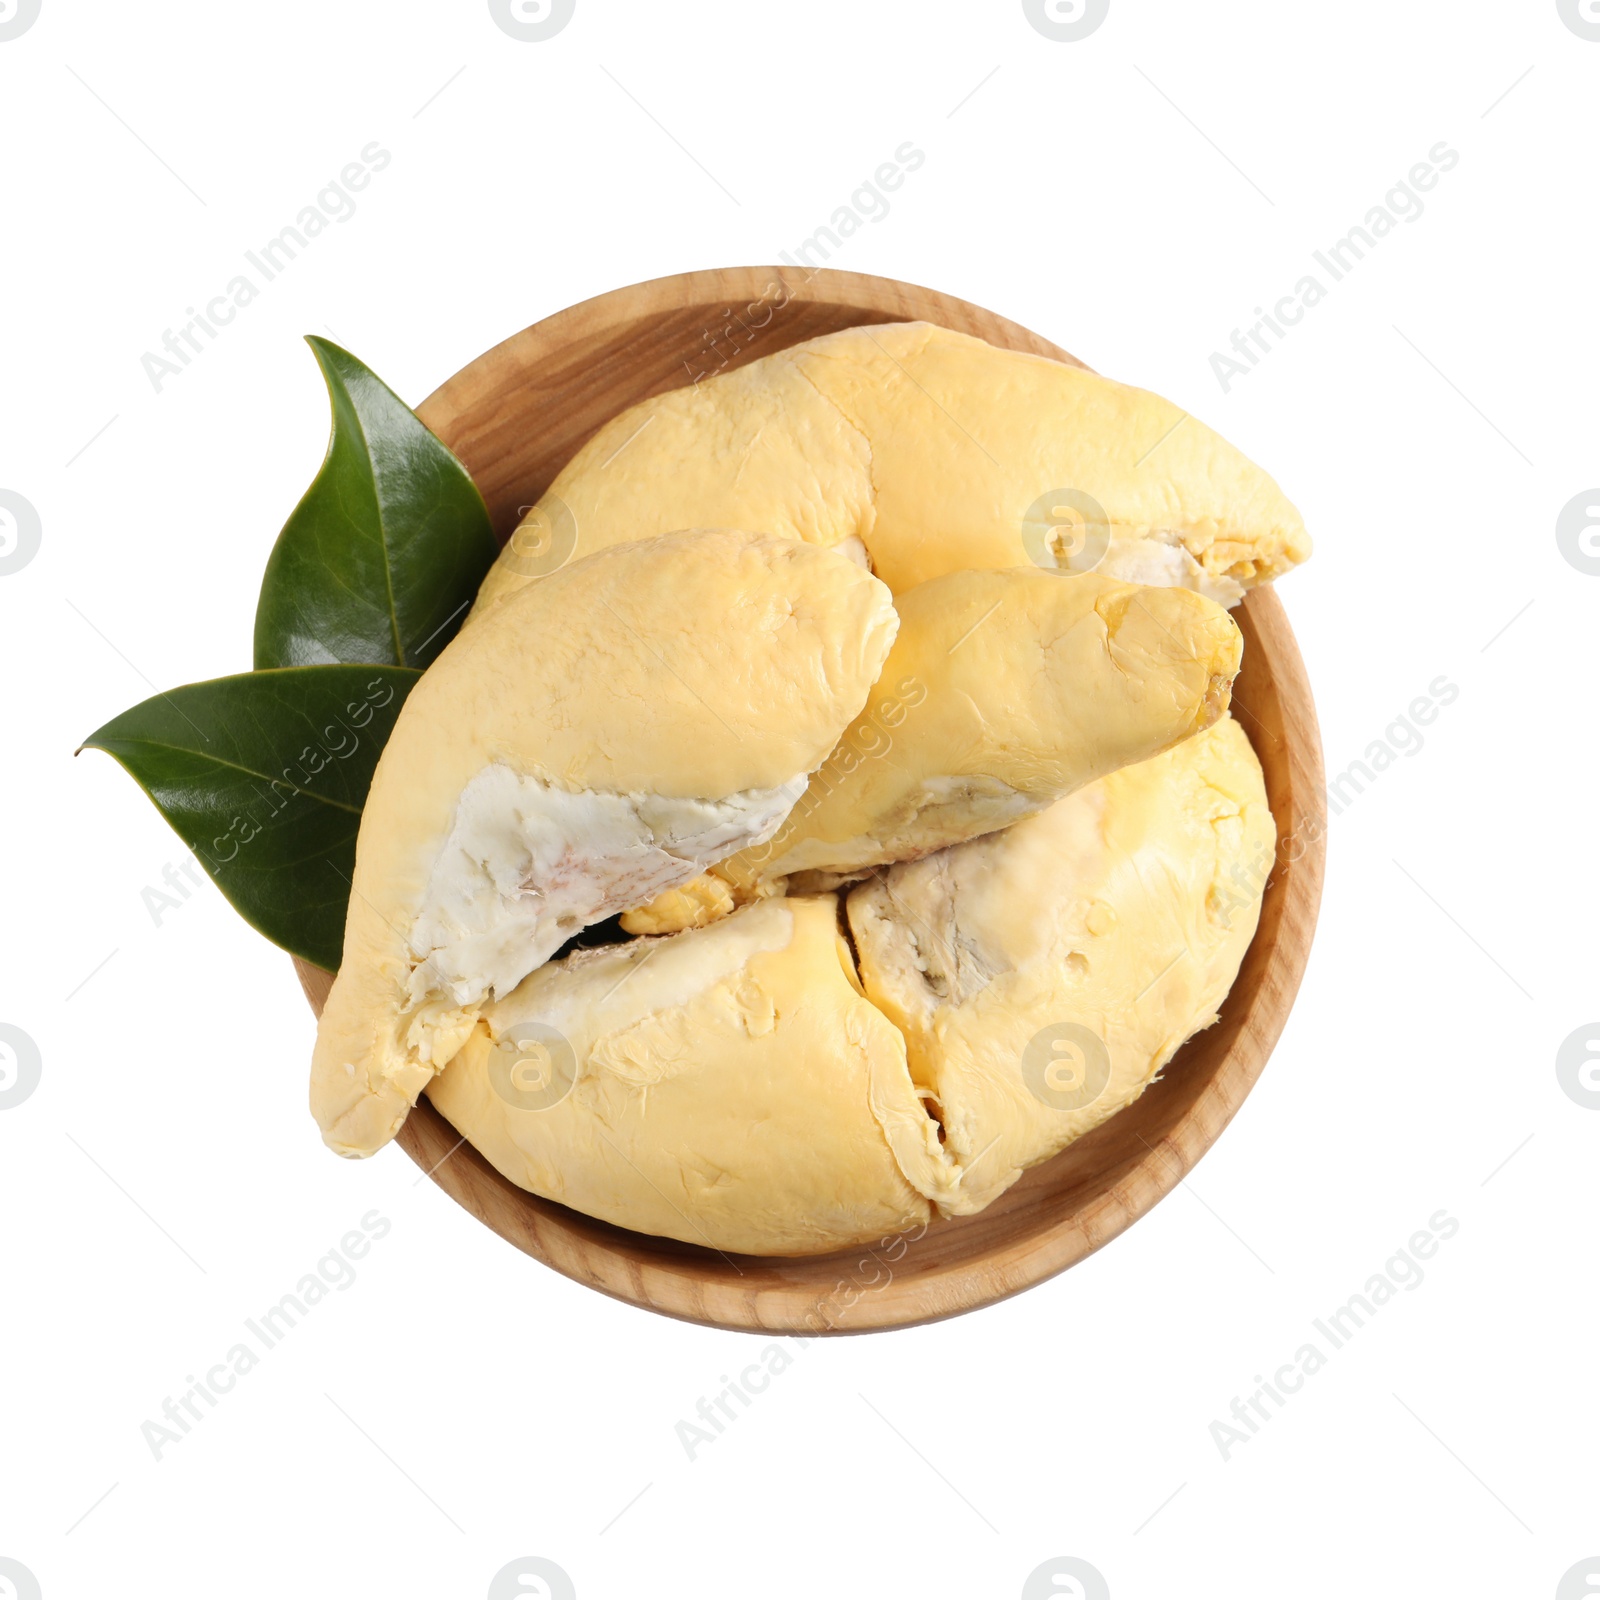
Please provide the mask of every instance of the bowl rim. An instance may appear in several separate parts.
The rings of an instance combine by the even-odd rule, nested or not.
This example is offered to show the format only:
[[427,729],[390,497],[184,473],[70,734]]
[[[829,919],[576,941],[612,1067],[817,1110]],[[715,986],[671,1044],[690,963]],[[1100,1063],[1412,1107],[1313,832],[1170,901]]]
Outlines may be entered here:
[[[621,1229],[519,1189],[498,1174],[424,1097],[406,1120],[396,1141],[431,1181],[510,1243],[565,1275],[626,1303],[697,1324],[760,1334],[839,1335],[921,1325],[997,1303],[1055,1276],[1108,1243],[1172,1191],[1210,1149],[1256,1084],[1283,1029],[1309,959],[1325,868],[1326,799],[1320,739],[1309,680],[1280,598],[1267,584],[1252,591],[1234,612],[1247,636],[1245,684],[1251,667],[1283,737],[1259,720],[1251,739],[1267,769],[1258,733],[1273,740],[1279,853],[1265,891],[1260,925],[1217,1023],[1194,1038],[1226,1030],[1231,1040],[1191,1099],[1156,1140],[1090,1180],[1086,1198],[1012,1242],[939,1264],[937,1246],[953,1227],[980,1222],[1007,1199],[972,1218],[934,1223],[888,1262],[871,1246],[797,1259],[735,1256]],[[566,351],[603,338],[625,349],[667,323],[689,327],[772,304],[787,320],[768,338],[752,337],[722,365],[734,367],[814,335],[805,326],[819,316],[831,328],[921,319],[1076,366],[1086,364],[1029,329],[957,297],[898,280],[821,268],[754,266],[679,273],[608,291],[541,319],[467,363],[415,409],[478,476],[497,478],[489,510],[503,539],[520,495],[538,496],[577,447],[570,438],[555,441],[544,460],[513,476],[522,489],[507,501],[496,444],[479,426],[508,394],[523,392]],[[1181,1076],[1190,1040],[1140,1100],[1026,1175],[1008,1194],[1107,1145],[1102,1135]],[[870,1256],[888,1275],[845,1303],[817,1285]],[[309,1003],[319,1015],[332,976],[297,958],[294,963]],[[670,373],[608,413],[674,386]],[[915,1273],[893,1269],[931,1239]],[[707,317],[706,306],[723,303],[730,309]]]

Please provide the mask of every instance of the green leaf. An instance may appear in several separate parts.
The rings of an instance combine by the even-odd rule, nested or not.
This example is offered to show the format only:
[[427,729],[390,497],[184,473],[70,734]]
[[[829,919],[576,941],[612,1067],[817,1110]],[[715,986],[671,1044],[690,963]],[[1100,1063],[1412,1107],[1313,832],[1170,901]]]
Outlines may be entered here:
[[257,669],[358,661],[425,669],[454,634],[498,549],[480,492],[461,463],[367,367],[332,342],[311,335],[309,343],[322,369],[332,405],[332,430],[324,464],[273,545],[262,584],[255,624],[254,658]]
[[365,665],[325,665],[263,671],[188,685],[146,700],[109,721],[83,743],[108,752],[133,776],[245,920],[278,945],[332,972],[339,966],[360,815],[378,756],[419,673],[405,668]]

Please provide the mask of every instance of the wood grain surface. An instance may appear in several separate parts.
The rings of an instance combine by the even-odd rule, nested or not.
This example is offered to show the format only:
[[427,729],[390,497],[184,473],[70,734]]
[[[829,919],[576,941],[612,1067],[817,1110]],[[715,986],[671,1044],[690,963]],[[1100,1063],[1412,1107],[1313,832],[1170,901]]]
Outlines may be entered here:
[[[847,1333],[901,1327],[973,1310],[1038,1284],[1102,1247],[1170,1192],[1214,1143],[1258,1079],[1284,1026],[1309,956],[1324,872],[1325,793],[1319,733],[1309,684],[1282,603],[1265,587],[1234,610],[1246,640],[1243,664],[1232,705],[1261,758],[1280,842],[1257,933],[1217,1024],[1189,1042],[1143,1097],[1017,1183],[982,1213],[869,1247],[804,1259],[735,1256],[620,1229],[522,1191],[495,1172],[425,1099],[410,1116],[397,1141],[446,1193],[511,1244],[577,1281],[659,1313],[730,1329]],[[543,319],[472,362],[417,409],[473,472],[502,540],[586,439],[627,405],[813,337],[863,323],[924,320],[1077,365],[1075,358],[1013,322],[953,297],[895,281],[827,270],[757,267],[685,273],[608,293]],[[319,1015],[331,977],[297,960],[304,992]]]

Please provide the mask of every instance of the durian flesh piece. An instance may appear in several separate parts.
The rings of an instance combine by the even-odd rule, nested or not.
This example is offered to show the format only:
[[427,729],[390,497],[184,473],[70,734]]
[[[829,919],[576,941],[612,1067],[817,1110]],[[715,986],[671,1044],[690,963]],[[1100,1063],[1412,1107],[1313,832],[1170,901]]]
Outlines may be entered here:
[[495,1168],[518,1186],[620,1226],[725,1251],[780,1255],[812,1254],[894,1234],[926,1222],[932,1209],[924,1191],[941,1181],[937,1131],[912,1086],[900,1033],[858,990],[838,922],[836,897],[766,899],[701,930],[579,952],[543,967],[485,1010],[465,1046],[427,1091],[434,1105]]
[[898,626],[887,589],[857,564],[831,552],[764,535],[716,531],[674,534],[603,551],[505,599],[454,639],[412,691],[379,762],[361,820],[342,962],[320,1024],[312,1071],[312,1107],[328,1144],[343,1155],[369,1154],[391,1138],[425,1084],[465,1043],[485,1002],[509,991],[580,928],[690,880],[705,866],[776,828],[868,695]]
[[951,1180],[936,1196],[947,1215],[979,1211],[1020,1176],[1136,1099],[1189,1036],[1214,1022],[1256,929],[1277,835],[1258,760],[1239,724],[1229,717],[1158,757],[1119,771],[1007,830],[898,867],[850,892],[847,908],[865,993],[904,1034],[913,1078],[942,1118]]
[[[1250,587],[1282,574],[1311,553],[1302,518],[1274,481],[1214,431],[1161,397],[1047,358],[1006,350],[924,322],[853,328],[797,345],[712,379],[651,398],[615,417],[583,447],[528,516],[542,528],[559,524],[576,554],[692,525],[750,527],[863,556],[896,594],[959,569],[1052,565],[1140,582],[1178,585],[1231,606]],[[540,579],[547,563],[527,561],[515,536],[485,580],[474,618],[505,593]]]
[[667,891],[643,905],[624,912],[620,920],[623,931],[635,935],[662,935],[708,925],[733,911],[737,904],[729,881],[707,871],[679,887]]
[[799,872],[842,878],[885,863],[913,859],[1030,816],[1096,778],[1160,752],[1214,722],[1226,709],[1243,648],[1239,629],[1224,609],[1186,590],[1141,588],[1092,575],[1067,577],[1023,567],[1004,571],[961,571],[923,584],[898,597],[899,633],[868,703],[772,838],[729,857],[713,870],[745,894]]

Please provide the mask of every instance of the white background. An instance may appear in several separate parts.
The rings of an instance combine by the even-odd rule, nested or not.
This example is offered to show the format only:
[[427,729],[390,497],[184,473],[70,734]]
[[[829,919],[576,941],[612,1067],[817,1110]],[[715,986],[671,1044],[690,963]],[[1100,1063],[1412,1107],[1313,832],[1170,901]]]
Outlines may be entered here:
[[[1600,1554],[1594,1209],[1600,1118],[1557,1083],[1559,1043],[1596,1017],[1596,630],[1600,582],[1560,556],[1557,513],[1599,479],[1594,301],[1597,44],[1565,27],[1555,4],[1125,0],[1081,43],[1045,39],[1017,5],[584,1],[558,38],[518,43],[476,4],[45,0],[36,25],[0,47],[5,246],[0,251],[0,483],[38,508],[41,551],[0,583],[5,944],[0,1019],[38,1042],[42,1084],[0,1119],[0,1554],[29,1568],[44,1595],[479,1596],[513,1557],[556,1561],[582,1596],[1015,1594],[1049,1557],[1092,1562],[1114,1596],[1552,1595],[1572,1564]],[[814,1344],[694,1462],[674,1426],[769,1342],[677,1324],[601,1298],[511,1251],[391,1150],[362,1165],[328,1157],[304,1109],[312,1022],[288,965],[207,887],[155,925],[140,896],[185,851],[115,763],[74,744],[153,689],[245,668],[262,561],[323,451],[327,405],[302,333],[331,331],[413,402],[518,327],[599,291],[686,268],[771,261],[813,232],[906,139],[928,159],[830,264],[929,284],[994,308],[1211,422],[1275,474],[1306,515],[1318,552],[1280,587],[1311,667],[1332,772],[1360,756],[1440,674],[1460,695],[1331,826],[1327,893],[1310,973],[1269,1071],[1195,1178],[1096,1258],[1014,1301],[936,1327]],[[374,1207],[393,1223],[349,1290],[331,1296],[158,1463],[140,1429]],[[375,139],[394,159],[329,230],[159,394],[140,360]],[[1441,140],[1461,156],[1425,202],[1226,395],[1209,361]],[[1209,1429],[1442,1208],[1460,1224],[1426,1269],[1226,1462]]]

